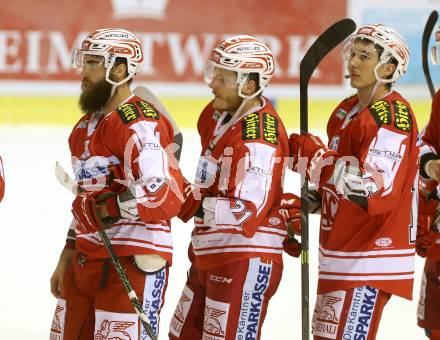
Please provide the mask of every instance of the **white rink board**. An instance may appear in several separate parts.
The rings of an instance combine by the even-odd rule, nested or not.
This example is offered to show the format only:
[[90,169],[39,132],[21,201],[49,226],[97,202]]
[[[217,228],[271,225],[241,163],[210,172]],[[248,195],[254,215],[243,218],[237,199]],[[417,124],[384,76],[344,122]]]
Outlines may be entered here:
[[[5,163],[6,185],[5,199],[0,205],[0,222],[2,234],[0,238],[0,299],[2,306],[0,313],[0,339],[17,340],[27,339],[38,340],[47,340],[56,302],[55,298],[50,294],[49,281],[58,259],[71,218],[70,207],[73,196],[55,181],[54,166],[57,160],[69,169],[70,160],[67,141],[70,128],[26,127],[4,127],[0,128],[0,153]],[[262,339],[301,339],[300,261],[286,256],[283,277],[280,287],[270,303],[267,317],[263,329]],[[416,280],[414,292],[416,300],[411,302],[393,296],[385,310],[377,339],[424,339],[423,331],[416,326],[416,307],[423,261],[417,257]],[[170,272],[170,279],[161,318],[160,339],[168,339],[168,325],[184,284],[189,263],[186,256],[192,227],[190,222],[186,225],[175,218],[173,222],[173,236],[175,249],[174,264]],[[184,130],[184,146],[181,163],[182,171],[187,178],[192,179],[200,148],[195,130]],[[310,227],[311,311],[315,302],[318,238],[318,219],[313,215]],[[291,172],[286,176],[287,190],[299,193],[299,180]]]

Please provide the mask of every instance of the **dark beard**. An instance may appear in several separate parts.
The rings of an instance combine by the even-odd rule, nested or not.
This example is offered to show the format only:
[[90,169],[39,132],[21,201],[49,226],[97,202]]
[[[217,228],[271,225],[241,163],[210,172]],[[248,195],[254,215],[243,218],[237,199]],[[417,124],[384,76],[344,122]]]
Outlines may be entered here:
[[96,112],[102,109],[108,101],[111,93],[112,85],[104,79],[99,82],[95,84],[88,83],[88,88],[82,90],[79,100],[79,104],[81,109],[83,113],[91,113]]

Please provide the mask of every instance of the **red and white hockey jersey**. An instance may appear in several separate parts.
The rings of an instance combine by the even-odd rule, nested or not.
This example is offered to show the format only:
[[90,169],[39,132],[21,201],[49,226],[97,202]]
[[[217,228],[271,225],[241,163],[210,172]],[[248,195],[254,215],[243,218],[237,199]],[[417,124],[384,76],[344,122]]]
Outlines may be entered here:
[[0,156],[0,201],[3,199],[4,195],[5,185],[5,181],[3,165],[2,159]]
[[322,210],[321,214],[318,294],[360,286],[368,285],[408,299],[412,298],[416,228],[417,193],[415,183],[418,167],[419,149],[417,145],[418,132],[415,118],[409,103],[396,92],[390,92],[387,96],[358,112],[358,96],[353,96],[341,102],[333,112],[328,122],[327,131],[330,148],[337,152],[338,157],[354,156],[359,162],[362,169],[367,163],[379,173],[383,183],[379,190],[367,198],[367,205],[365,209],[337,193],[335,186],[326,182],[320,187],[322,196]]
[[281,264],[283,251],[282,242],[287,235],[284,220],[275,207],[279,205],[281,199],[283,175],[288,155],[288,141],[286,132],[281,120],[268,99],[262,98],[263,105],[245,113],[226,130],[210,152],[210,146],[219,131],[229,118],[228,112],[218,112],[213,109],[212,103],[208,104],[201,114],[198,121],[198,130],[201,138],[202,152],[196,174],[196,185],[209,191],[208,197],[216,198],[212,220],[208,224],[205,218],[195,218],[195,227],[192,234],[191,258],[195,266],[201,269],[208,269],[244,259],[261,256],[272,259]]
[[[139,220],[121,219],[110,228],[106,230],[118,256],[154,253],[159,254],[171,264],[172,254],[172,244],[170,219],[175,216],[181,208],[183,179],[177,164],[172,157],[173,130],[172,125],[154,106],[139,97],[131,96],[112,112],[105,115],[98,113],[84,115],[73,129],[69,139],[73,170],[77,181],[87,190],[109,187],[116,192],[123,192],[128,188],[114,179],[126,180],[135,193]],[[77,228],[75,219],[69,229],[68,244],[76,240],[76,250],[97,258],[109,257],[97,233],[83,233]]]
[[[440,91],[438,91],[433,98],[430,119],[427,125],[422,132],[422,141],[420,166],[421,172],[420,182],[422,188],[425,184],[430,187],[429,191],[433,190],[440,184],[433,180],[428,180],[428,176],[424,171],[425,164],[430,160],[436,159],[440,159]],[[440,239],[437,239],[436,244],[428,249],[427,253],[427,257],[436,260],[440,259]],[[434,221],[438,222],[432,227],[436,232],[440,233],[440,221],[438,221],[439,208],[435,209],[435,206],[431,214]],[[429,207],[436,204],[433,201],[430,205],[424,198],[423,200],[424,195],[421,195],[420,203],[421,213]]]

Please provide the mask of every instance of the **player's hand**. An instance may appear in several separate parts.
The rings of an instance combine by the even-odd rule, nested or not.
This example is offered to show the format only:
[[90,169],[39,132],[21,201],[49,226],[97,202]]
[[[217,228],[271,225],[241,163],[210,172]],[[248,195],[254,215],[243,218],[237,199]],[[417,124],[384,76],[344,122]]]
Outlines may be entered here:
[[59,298],[64,278],[65,273],[68,266],[70,265],[72,256],[74,252],[74,250],[68,248],[64,248],[61,254],[56,268],[50,279],[50,286],[51,292],[54,297]]
[[201,210],[201,205],[204,197],[208,196],[208,190],[203,188],[199,188],[194,185],[184,178],[183,191],[184,201],[179,212],[177,216],[180,219],[184,222],[186,222],[196,215],[200,208]]
[[290,237],[294,237],[294,235],[301,235],[301,198],[291,193],[283,193],[282,195],[279,212],[284,218],[286,223],[288,233]]
[[438,182],[440,182],[440,159],[438,159],[429,161],[428,162],[425,167],[425,170],[428,175],[431,179],[435,180]]
[[337,154],[333,151],[328,149],[320,138],[309,133],[304,135],[299,135],[294,133],[290,135],[289,142],[291,160],[290,167],[293,171],[301,173],[308,179],[312,179],[312,181],[319,180],[321,174],[315,172],[317,171],[321,172],[322,168],[323,167],[317,166],[321,161],[328,157]]
[[121,215],[117,200],[117,194],[114,192],[107,189],[97,191],[85,191],[80,193],[73,202],[72,207],[72,212],[78,223],[84,232],[96,232],[112,226],[117,221],[121,218]]
[[288,237],[283,241],[282,246],[283,244],[283,250],[289,255],[293,257],[299,257],[299,256],[301,252],[301,243],[293,237]]
[[432,216],[427,214],[419,214],[417,221],[417,230],[416,247],[416,251],[418,255],[422,257],[426,257],[428,249],[435,244],[439,234],[431,229],[432,225]]

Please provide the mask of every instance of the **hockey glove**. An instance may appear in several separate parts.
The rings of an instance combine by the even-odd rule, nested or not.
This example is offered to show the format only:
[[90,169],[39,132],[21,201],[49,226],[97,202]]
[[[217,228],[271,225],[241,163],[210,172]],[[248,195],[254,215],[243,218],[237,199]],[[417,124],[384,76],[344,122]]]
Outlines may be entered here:
[[299,257],[299,256],[301,252],[301,243],[293,237],[287,237],[283,242],[283,250],[289,255],[293,257]]
[[203,215],[202,210],[202,206],[201,208],[203,198],[208,195],[208,191],[205,189],[196,187],[184,178],[183,190],[184,194],[184,201],[182,205],[181,209],[177,216],[184,222],[186,222],[196,215]]
[[95,232],[110,227],[121,218],[120,211],[117,200],[117,194],[107,189],[99,191],[84,191],[77,196],[73,202],[72,207],[72,212],[78,223],[84,232]]
[[289,237],[294,237],[294,235],[301,235],[301,198],[291,193],[283,193],[281,200],[279,212],[284,218],[285,220]]
[[294,133],[290,135],[289,141],[291,160],[292,160],[290,166],[292,170],[303,175],[313,183],[319,183],[320,179],[325,182],[331,174],[331,172],[324,177],[326,178],[321,178],[323,169],[327,165],[333,165],[333,158],[326,160],[332,156],[336,156],[337,153],[327,148],[320,138],[311,134],[299,135]]

